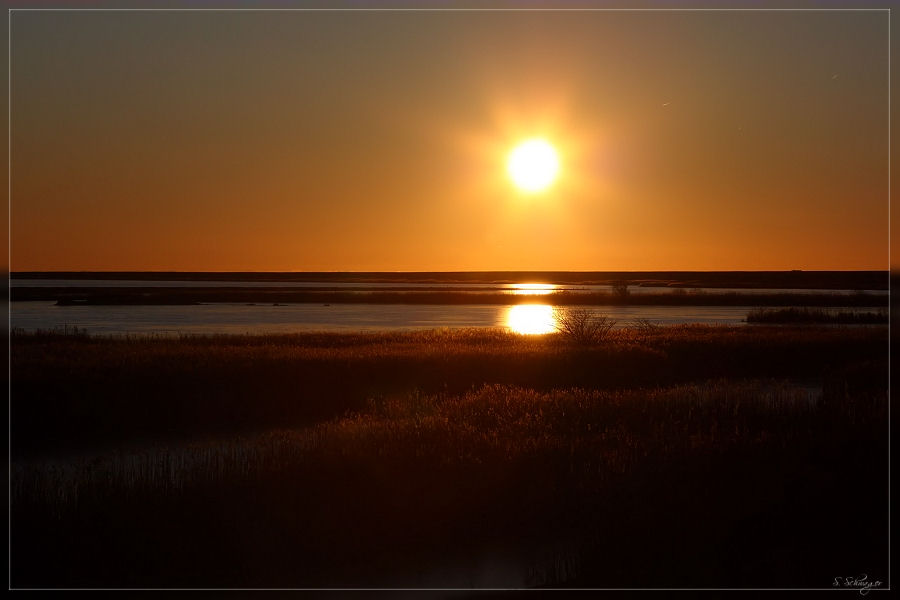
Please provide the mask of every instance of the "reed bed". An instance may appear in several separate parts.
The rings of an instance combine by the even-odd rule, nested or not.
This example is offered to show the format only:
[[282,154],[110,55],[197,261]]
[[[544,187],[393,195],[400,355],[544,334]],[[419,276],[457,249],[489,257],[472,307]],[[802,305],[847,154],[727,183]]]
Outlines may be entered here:
[[[685,385],[614,391],[563,389],[545,391],[491,384],[464,394],[413,394],[372,399],[363,411],[298,430],[276,430],[257,435],[56,460],[16,461],[10,471],[16,582],[55,585],[379,585],[413,585],[416,569],[479,550],[481,544],[504,539],[533,560],[522,564],[522,579],[533,584],[578,585],[580,581],[620,582],[596,562],[609,560],[609,552],[641,553],[615,522],[637,511],[643,543],[669,542],[671,522],[654,534],[639,521],[654,523],[661,513],[702,526],[702,535],[741,528],[744,519],[765,511],[796,477],[810,485],[810,464],[829,473],[882,463],[876,450],[884,447],[884,394],[828,388],[821,393],[780,380],[714,381]],[[832,514],[860,503],[847,494],[819,498],[812,512]],[[51,545],[57,570],[33,569]],[[174,564],[187,559],[185,547],[196,553],[191,572],[181,572]],[[666,512],[688,500],[700,504],[681,514]],[[810,491],[839,490],[822,483],[814,472]],[[869,441],[862,454],[845,452],[862,438]],[[548,560],[536,550],[551,545],[562,548]],[[736,575],[726,568],[709,575],[720,582]],[[703,561],[712,548],[686,544]],[[861,523],[881,522],[881,513],[859,515]],[[148,564],[147,548],[166,549]],[[378,564],[378,575],[364,569],[362,564]],[[113,573],[99,565],[119,565]],[[270,548],[252,546],[263,539]],[[666,584],[665,573],[653,579]]]
[[[104,339],[87,336],[14,335],[12,342],[12,417],[14,457],[10,467],[12,586],[17,587],[452,587],[462,585],[432,573],[501,546],[519,572],[501,584],[588,587],[829,587],[836,573],[855,568],[884,579],[887,521],[887,333],[884,328],[642,327],[614,331],[596,345],[573,345],[560,336],[530,338],[498,331],[438,331],[409,334],[187,337],[180,339]],[[64,443],[45,445],[61,431]]]
[[256,478],[316,464],[345,460],[363,461],[375,457],[391,460],[422,460],[434,465],[454,466],[487,460],[513,461],[531,453],[589,450],[603,465],[588,461],[581,466],[590,470],[624,472],[632,460],[656,452],[674,458],[700,444],[723,444],[730,440],[752,440],[752,423],[787,415],[810,415],[815,409],[817,395],[778,381],[750,381],[741,383],[711,382],[700,385],[612,392],[578,389],[544,392],[495,384],[460,396],[418,395],[371,400],[367,411],[305,429],[268,431],[263,434],[172,446],[152,447],[136,452],[117,452],[58,460],[25,460],[12,463],[10,493],[14,503],[45,503],[58,514],[86,498],[100,498],[113,494],[177,494],[192,486]]
[[82,450],[141,439],[191,439],[199,435],[230,435],[279,428],[305,426],[363,409],[367,398],[415,391],[460,393],[491,382],[543,390],[557,388],[617,389],[733,377],[790,377],[823,378],[848,361],[885,360],[887,329],[673,326],[612,329],[599,343],[577,344],[558,334],[532,338],[499,330],[439,330],[420,332],[371,334],[305,334],[274,336],[184,336],[177,338],[106,338],[78,335],[12,333],[11,340],[13,456]]

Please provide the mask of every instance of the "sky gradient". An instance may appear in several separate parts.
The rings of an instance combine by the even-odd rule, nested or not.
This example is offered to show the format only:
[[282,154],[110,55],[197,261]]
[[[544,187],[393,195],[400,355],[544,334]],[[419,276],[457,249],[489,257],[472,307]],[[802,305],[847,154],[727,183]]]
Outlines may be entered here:
[[[880,269],[888,267],[888,20],[886,12],[726,12],[452,13],[14,12],[11,27],[11,266],[13,270],[380,270],[667,270]],[[505,159],[517,142],[536,135],[555,143],[561,158],[560,178],[549,191],[532,196],[516,191],[505,171]]]

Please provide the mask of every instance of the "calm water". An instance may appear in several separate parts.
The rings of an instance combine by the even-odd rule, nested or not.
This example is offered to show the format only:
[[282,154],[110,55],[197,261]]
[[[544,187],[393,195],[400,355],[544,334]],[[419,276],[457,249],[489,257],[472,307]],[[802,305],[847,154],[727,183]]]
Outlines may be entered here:
[[[77,327],[86,329],[91,334],[135,334],[284,333],[310,331],[383,331],[439,328],[488,327],[507,327],[521,332],[542,333],[552,329],[552,308],[544,305],[450,305],[314,304],[254,305],[219,303],[188,306],[57,306],[52,302],[12,302],[10,311],[11,326],[29,331],[39,329],[50,330]],[[597,308],[600,313],[615,319],[620,327],[639,317],[665,325],[686,323],[739,325],[752,307],[635,306]]]

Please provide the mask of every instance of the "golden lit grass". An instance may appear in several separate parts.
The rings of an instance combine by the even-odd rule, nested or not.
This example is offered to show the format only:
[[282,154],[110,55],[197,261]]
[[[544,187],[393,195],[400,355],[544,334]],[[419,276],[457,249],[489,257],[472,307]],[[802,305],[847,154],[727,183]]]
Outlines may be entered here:
[[[724,451],[731,443],[756,444],[773,435],[789,438],[807,434],[806,418],[815,413],[821,401],[814,392],[777,380],[715,381],[670,387],[615,391],[572,389],[545,391],[493,384],[462,395],[408,395],[369,400],[367,410],[303,429],[269,431],[261,434],[98,455],[77,459],[19,461],[14,465],[12,498],[41,497],[62,506],[93,489],[114,488],[173,493],[195,484],[254,478],[275,472],[286,473],[314,465],[380,460],[455,467],[490,462],[500,463],[525,459],[533,455],[571,454],[580,458],[579,469],[597,473],[623,473],[636,461],[652,455],[672,461],[700,448]],[[873,404],[858,404],[855,410],[873,411]]]
[[241,433],[311,424],[363,409],[367,399],[418,391],[424,393],[458,393],[487,384],[502,384],[544,390],[554,388],[616,389],[728,377],[796,377],[819,380],[848,362],[885,360],[886,328],[769,328],[688,326],[672,327],[641,327],[609,331],[599,344],[574,344],[562,335],[524,336],[500,330],[442,330],[404,333],[108,339],[79,336],[13,334],[11,355],[13,455],[152,438],[186,438],[204,434]]

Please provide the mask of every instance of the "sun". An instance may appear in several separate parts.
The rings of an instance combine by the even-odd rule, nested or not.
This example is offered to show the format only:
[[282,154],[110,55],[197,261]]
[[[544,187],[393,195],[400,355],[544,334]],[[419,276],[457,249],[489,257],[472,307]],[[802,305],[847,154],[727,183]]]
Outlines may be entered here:
[[559,158],[555,149],[548,141],[541,139],[531,139],[521,143],[510,153],[507,165],[508,173],[517,187],[526,192],[539,192],[549,187],[556,179],[559,169]]

